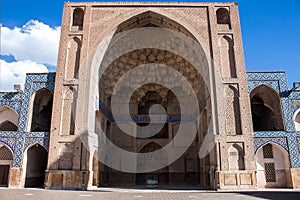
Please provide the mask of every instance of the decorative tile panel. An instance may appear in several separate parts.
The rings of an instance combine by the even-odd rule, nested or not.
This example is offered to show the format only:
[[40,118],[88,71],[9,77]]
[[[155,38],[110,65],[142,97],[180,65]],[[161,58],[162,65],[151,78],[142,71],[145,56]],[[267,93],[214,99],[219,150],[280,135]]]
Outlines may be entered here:
[[258,150],[263,146],[271,142],[280,146],[284,149],[285,149],[288,154],[289,150],[287,142],[287,139],[284,137],[264,137],[260,138],[256,137],[258,138],[254,138],[254,149],[256,154]]
[[46,88],[53,92],[54,91],[55,73],[46,73],[44,74],[27,74],[25,83],[24,92],[12,92],[0,93],[0,106],[8,106],[15,110],[19,115],[19,132],[0,132],[0,141],[4,143],[10,147],[14,151],[13,166],[16,167],[21,167],[24,149],[33,144],[37,143],[43,146],[47,151],[49,147],[50,132],[26,132],[27,121],[29,112],[29,106],[32,95],[37,91],[42,88]]

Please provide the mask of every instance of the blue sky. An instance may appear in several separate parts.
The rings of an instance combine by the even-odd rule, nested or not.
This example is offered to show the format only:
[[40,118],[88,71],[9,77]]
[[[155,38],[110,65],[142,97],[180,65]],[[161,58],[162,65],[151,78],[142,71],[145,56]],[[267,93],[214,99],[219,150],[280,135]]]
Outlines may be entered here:
[[[284,1],[280,0],[235,0],[238,2],[242,29],[244,50],[247,70],[286,70],[291,88],[293,81],[300,81],[300,11],[300,0],[290,0]],[[57,35],[58,28],[61,24],[61,20],[64,0],[53,0],[49,1],[33,0],[3,0],[1,3],[1,17],[2,29],[7,28],[8,36],[12,41],[18,41],[10,38],[20,34],[16,34],[17,31],[12,32],[15,27],[24,28],[19,30],[20,33],[28,32],[31,34],[34,32],[32,27],[44,27],[37,29],[42,29],[46,31],[50,30],[52,33],[48,35],[50,42],[52,35]],[[3,37],[1,37],[1,65],[8,66],[14,62],[16,66],[20,61],[25,66],[24,61],[32,62],[36,64],[36,68],[38,72],[43,72],[46,68],[50,71],[55,71],[53,56],[48,58],[41,58],[41,56],[34,52],[34,48],[29,45],[33,43],[37,46],[41,42],[29,42],[27,49],[23,50],[17,49],[18,53],[13,52],[16,46],[11,47],[9,51],[3,53],[4,45]],[[5,72],[2,69],[1,73],[2,81]],[[35,40],[36,36],[29,39]],[[48,55],[47,50],[45,50],[45,55]],[[19,44],[23,44],[22,39]],[[16,70],[19,67],[14,66]],[[210,0],[205,1],[210,3]],[[40,59],[35,59],[35,56]],[[16,73],[11,72],[16,76]],[[32,55],[25,55],[27,53]]]

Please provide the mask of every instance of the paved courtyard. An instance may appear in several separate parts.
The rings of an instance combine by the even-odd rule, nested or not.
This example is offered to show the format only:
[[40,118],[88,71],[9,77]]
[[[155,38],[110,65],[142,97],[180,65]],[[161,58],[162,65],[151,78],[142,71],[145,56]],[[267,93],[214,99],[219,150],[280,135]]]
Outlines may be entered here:
[[126,189],[108,188],[100,189],[98,188],[92,191],[77,191],[55,190],[33,189],[14,189],[0,188],[0,200],[70,200],[77,200],[81,199],[92,200],[115,200],[135,200],[139,199],[156,200],[166,200],[164,199],[177,200],[199,199],[208,200],[251,200],[255,199],[286,200],[300,199],[300,191],[286,190],[274,190],[262,191],[240,192],[221,192],[198,190],[148,190]]

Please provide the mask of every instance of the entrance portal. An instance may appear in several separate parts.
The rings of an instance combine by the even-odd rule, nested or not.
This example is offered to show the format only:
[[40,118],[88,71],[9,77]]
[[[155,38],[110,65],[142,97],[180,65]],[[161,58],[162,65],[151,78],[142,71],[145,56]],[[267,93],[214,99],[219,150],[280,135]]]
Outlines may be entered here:
[[9,173],[10,169],[11,165],[12,167],[13,155],[9,148],[0,143],[0,187],[2,186],[7,187],[8,185]]
[[39,146],[38,144],[31,147],[27,150],[27,161],[26,172],[25,187],[44,187],[45,172],[47,164],[48,154],[46,150],[40,145]]

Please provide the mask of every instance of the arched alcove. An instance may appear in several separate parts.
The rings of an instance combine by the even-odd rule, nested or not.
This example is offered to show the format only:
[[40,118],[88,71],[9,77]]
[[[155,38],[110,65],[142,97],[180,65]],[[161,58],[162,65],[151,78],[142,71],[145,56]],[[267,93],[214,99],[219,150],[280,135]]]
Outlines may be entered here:
[[242,147],[238,144],[233,144],[229,147],[228,152],[228,158],[229,170],[243,170],[245,169],[244,158],[244,152]]
[[233,36],[231,35],[219,35],[220,56],[221,58],[221,68],[222,76],[226,78],[237,78],[236,68],[235,57],[234,47]]
[[45,148],[38,144],[35,144],[27,149],[25,156],[27,157],[26,162],[26,172],[25,183],[25,187],[44,187],[45,172],[47,165],[48,156],[48,152],[45,149]]
[[75,127],[76,110],[77,96],[77,90],[74,88],[70,86],[71,87],[66,88],[64,92],[63,103],[63,107],[61,125],[61,135],[74,135]]
[[1,107],[0,108],[0,131],[17,131],[18,129],[19,117],[16,111],[13,109],[7,106],[3,106]]
[[279,94],[273,89],[270,87],[265,85],[261,85],[252,90],[250,94],[252,115],[253,125],[254,131],[283,131],[284,129],[282,109],[280,98]]
[[69,41],[68,46],[67,55],[66,68],[66,72],[65,76],[67,79],[78,78],[79,74],[80,62],[81,42],[81,41],[78,37],[74,37]]
[[225,113],[226,119],[225,117],[226,125],[226,130],[228,135],[238,135],[242,134],[241,122],[240,105],[239,94],[238,85],[233,84],[231,85],[227,85],[225,89],[226,95],[226,106]]
[[295,113],[294,117],[295,129],[296,131],[300,131],[300,109],[298,109]]
[[72,19],[72,27],[77,27],[77,30],[82,30],[83,24],[84,14],[84,10],[81,8],[75,8],[73,12]]
[[257,152],[255,156],[256,160],[257,174],[257,182],[259,188],[282,188],[291,187],[290,164],[288,153],[283,148],[276,144],[272,143],[268,143],[261,147]]
[[[145,164],[149,162],[149,159],[154,160],[155,160],[159,163],[167,163],[168,161],[168,157],[167,153],[163,151],[162,154],[154,156],[148,156],[147,153],[154,152],[162,148],[161,146],[154,142],[151,142],[147,144],[141,149],[140,149],[137,162],[137,168],[138,170],[143,168]],[[167,165],[166,167],[162,168],[162,169],[151,172],[145,173],[138,173],[137,176],[137,185],[146,185],[148,179],[154,180],[158,180],[158,184],[168,184],[169,182],[169,169]]]
[[13,161],[13,154],[9,148],[4,144],[0,142],[0,187],[2,186],[7,187],[8,185],[9,180],[9,176],[10,168],[12,167]]
[[45,88],[39,89],[41,90],[36,91],[34,95],[33,94],[34,99],[32,109],[33,110],[28,112],[32,112],[31,125],[30,131],[33,132],[50,132],[51,118],[52,114],[53,94],[51,91]]
[[216,12],[217,18],[217,24],[224,25],[224,24],[229,26],[229,28],[231,28],[231,24],[229,11],[225,8],[218,8]]

